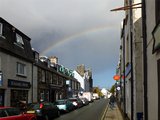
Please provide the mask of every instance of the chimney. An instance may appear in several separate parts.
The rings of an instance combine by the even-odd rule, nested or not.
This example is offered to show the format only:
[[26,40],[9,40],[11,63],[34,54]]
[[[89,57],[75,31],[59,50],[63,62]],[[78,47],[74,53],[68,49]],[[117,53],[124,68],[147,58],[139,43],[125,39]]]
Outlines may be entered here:
[[78,65],[76,70],[83,78],[85,71],[85,65],[83,64],[79,65]]
[[49,57],[51,64],[58,64],[58,58],[55,56],[51,56]]

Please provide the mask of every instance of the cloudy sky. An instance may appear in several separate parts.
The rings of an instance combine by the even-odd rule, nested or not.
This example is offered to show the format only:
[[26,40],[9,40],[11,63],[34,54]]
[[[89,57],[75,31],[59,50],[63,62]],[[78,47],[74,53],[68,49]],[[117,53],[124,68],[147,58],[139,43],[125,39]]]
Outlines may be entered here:
[[0,0],[0,16],[6,20],[21,31],[32,39],[31,41],[32,47],[42,55],[49,56],[57,56],[59,60],[59,64],[61,64],[70,69],[75,69],[77,65],[84,64],[86,69],[91,68],[94,82],[94,86],[103,87],[107,88],[114,84],[113,76],[114,76],[119,57],[120,35],[120,24],[123,19],[123,12],[110,12],[111,9],[123,6],[123,0]]

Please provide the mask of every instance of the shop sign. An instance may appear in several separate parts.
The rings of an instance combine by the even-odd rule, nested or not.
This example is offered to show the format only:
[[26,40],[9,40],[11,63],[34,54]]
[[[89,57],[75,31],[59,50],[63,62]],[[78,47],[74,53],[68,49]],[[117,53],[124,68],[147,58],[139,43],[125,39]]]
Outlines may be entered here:
[[14,80],[8,79],[8,87],[22,88],[30,88],[31,87],[30,82],[26,82],[17,80]]
[[131,64],[129,63],[125,71],[125,76],[128,76],[129,72],[130,74],[131,68]]
[[114,74],[113,79],[117,81],[118,80],[120,80],[120,76],[119,75],[115,75]]
[[73,70],[71,70],[67,68],[63,67],[65,66],[59,65],[58,66],[58,70],[57,68],[58,72],[59,72],[65,75],[70,77],[74,77],[74,75]]
[[70,85],[70,80],[66,80],[66,85]]

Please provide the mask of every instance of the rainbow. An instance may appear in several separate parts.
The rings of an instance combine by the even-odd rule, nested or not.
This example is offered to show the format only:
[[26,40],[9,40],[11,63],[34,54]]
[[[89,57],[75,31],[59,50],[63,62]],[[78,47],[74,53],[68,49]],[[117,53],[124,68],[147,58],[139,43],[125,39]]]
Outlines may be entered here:
[[86,35],[93,33],[102,31],[111,28],[109,29],[113,29],[114,24],[113,26],[109,25],[111,26],[100,26],[90,29],[80,32],[76,34],[71,35],[59,40],[57,40],[59,41],[55,43],[55,42],[50,44],[50,46],[42,52],[39,54],[43,55],[47,54],[49,52],[53,49],[67,43],[68,42],[72,42],[70,41],[76,40],[76,38]]

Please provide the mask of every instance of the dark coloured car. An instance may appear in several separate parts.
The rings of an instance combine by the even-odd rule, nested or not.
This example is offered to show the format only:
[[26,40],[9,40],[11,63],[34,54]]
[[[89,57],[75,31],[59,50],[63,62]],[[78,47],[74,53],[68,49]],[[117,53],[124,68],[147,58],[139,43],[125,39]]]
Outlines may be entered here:
[[74,106],[70,100],[66,99],[60,99],[62,100],[57,100],[54,104],[58,107],[60,111],[65,112],[69,112],[73,110],[74,110],[75,107]]
[[83,102],[78,98],[69,98],[69,99],[75,107],[75,108],[79,108],[83,107]]
[[10,107],[0,107],[0,120],[37,120],[35,115],[33,114],[29,114],[21,113],[19,109],[18,108]]
[[30,105],[27,109],[26,113],[29,113],[34,114],[32,113],[36,114],[38,120],[51,120],[56,117],[59,117],[60,116],[60,112],[57,106],[52,103],[48,102],[43,102],[41,103],[34,103],[30,104]]

